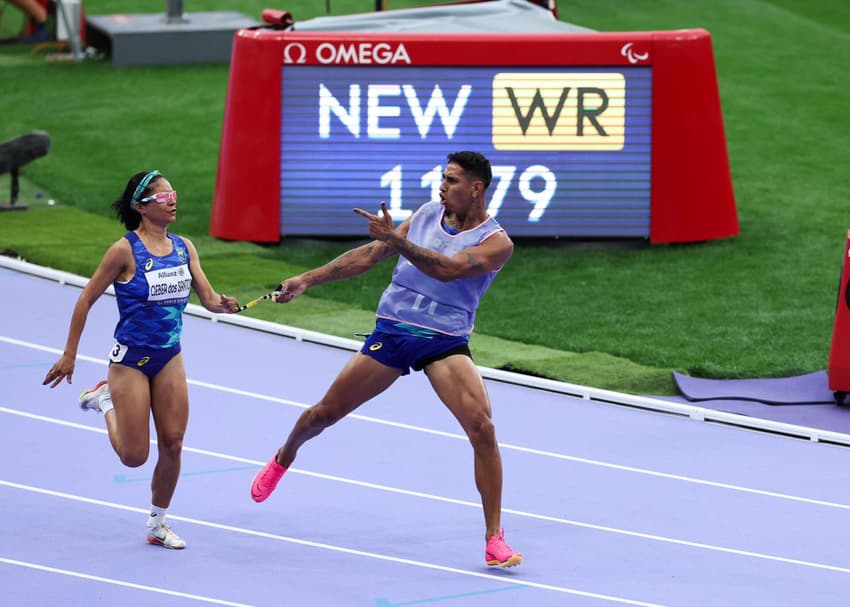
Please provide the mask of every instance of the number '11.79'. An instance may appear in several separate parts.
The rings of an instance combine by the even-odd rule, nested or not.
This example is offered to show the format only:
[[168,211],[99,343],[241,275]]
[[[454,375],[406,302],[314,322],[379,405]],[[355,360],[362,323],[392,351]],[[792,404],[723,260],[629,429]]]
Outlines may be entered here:
[[[557,179],[550,169],[542,165],[533,165],[523,170],[518,179],[519,195],[532,206],[528,215],[528,222],[539,222],[557,191]],[[402,222],[412,214],[412,210],[403,208],[402,193],[402,165],[396,165],[390,170],[381,175],[381,187],[388,187],[390,191],[388,209],[394,221]],[[496,218],[506,196],[512,186],[517,170],[515,166],[492,166],[494,184],[491,185],[490,201],[487,210],[488,214]],[[420,177],[421,188],[430,188],[430,200],[439,200],[439,188],[443,178],[443,167],[438,165]],[[538,182],[532,187],[534,179]]]

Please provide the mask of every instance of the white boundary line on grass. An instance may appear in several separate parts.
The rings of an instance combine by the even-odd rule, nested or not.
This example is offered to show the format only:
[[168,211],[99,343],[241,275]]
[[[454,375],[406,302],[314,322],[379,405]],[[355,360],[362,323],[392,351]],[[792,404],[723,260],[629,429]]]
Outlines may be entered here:
[[[682,416],[698,421],[713,422],[806,439],[815,442],[823,442],[850,446],[850,434],[841,433],[714,410],[692,405],[676,403],[654,398],[626,394],[479,366],[480,371],[485,379],[574,396],[582,399]],[[357,352],[362,347],[362,342],[244,316],[212,313],[197,304],[188,304],[186,314],[218,322],[274,334],[293,339]],[[0,267],[36,276],[80,288],[84,287],[89,279],[75,274],[36,265],[22,260],[0,255]],[[111,285],[106,293],[115,295]]]

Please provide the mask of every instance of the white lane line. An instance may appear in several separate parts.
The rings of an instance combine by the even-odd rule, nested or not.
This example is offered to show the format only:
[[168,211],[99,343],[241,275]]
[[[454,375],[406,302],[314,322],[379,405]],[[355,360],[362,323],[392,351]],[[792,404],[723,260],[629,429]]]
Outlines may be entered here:
[[[562,593],[598,599],[617,603],[642,607],[665,607],[662,605],[565,587],[490,574],[440,565],[433,563],[403,558],[348,548],[343,546],[311,541],[298,538],[244,528],[176,515],[168,513],[170,519],[224,531],[268,539],[345,554],[456,574]],[[146,513],[147,510],[97,499],[1,480],[0,486],[27,491],[44,495],[127,511]]]
[[[841,503],[760,489],[733,484],[631,466],[623,465],[507,443],[499,442],[501,449],[615,470],[744,493],[850,511],[850,504]],[[188,384],[216,391],[253,399],[277,403],[304,409],[309,408],[309,404],[260,393],[197,380],[187,379]],[[468,438],[462,434],[438,430],[351,413],[346,417],[385,426],[467,442]],[[20,346],[61,355],[62,350],[7,337],[0,335],[0,341]],[[79,355],[78,359],[106,366],[106,359]]]
[[161,594],[232,607],[254,607],[248,604],[217,599],[210,597],[187,593],[119,580],[114,578],[108,578],[34,563],[7,558],[0,556],[0,563],[21,567],[93,581]]
[[[796,565],[850,574],[850,568],[841,567],[822,563],[710,544],[609,526],[599,525],[582,521],[509,508],[502,508],[503,513],[530,519],[556,523],[591,530],[692,548]],[[332,475],[291,467],[287,473],[296,474],[401,495],[478,509],[481,507],[479,502],[459,499]],[[183,451],[244,464],[252,464],[262,468],[267,462],[203,449],[184,446]],[[35,414],[19,412],[0,406],[0,413],[10,413],[24,417],[102,434],[106,434],[106,430],[40,416]],[[0,484],[17,485],[0,479]],[[156,440],[150,440],[151,444],[156,444]]]

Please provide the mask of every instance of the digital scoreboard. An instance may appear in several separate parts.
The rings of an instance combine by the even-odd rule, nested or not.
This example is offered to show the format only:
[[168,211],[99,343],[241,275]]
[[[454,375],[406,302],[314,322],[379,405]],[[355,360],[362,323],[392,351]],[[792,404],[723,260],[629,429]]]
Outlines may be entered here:
[[214,237],[272,243],[289,236],[364,236],[364,224],[353,208],[377,209],[382,200],[399,223],[425,202],[437,199],[447,153],[463,150],[481,151],[492,162],[494,177],[488,192],[488,210],[513,237],[640,238],[655,242],[699,241],[736,235],[738,230],[709,34],[704,31],[556,34],[427,34],[303,32],[253,28],[236,33],[211,226]]
[[650,125],[651,73],[650,68],[557,70],[525,67],[406,68],[393,66],[365,71],[347,66],[297,66],[285,71],[282,100],[281,161],[281,234],[362,234],[363,219],[348,211],[355,206],[375,208],[385,200],[394,219],[403,221],[424,201],[437,200],[447,152],[469,149],[482,152],[492,162],[494,177],[488,196],[488,210],[512,236],[588,236],[649,237],[650,193]]

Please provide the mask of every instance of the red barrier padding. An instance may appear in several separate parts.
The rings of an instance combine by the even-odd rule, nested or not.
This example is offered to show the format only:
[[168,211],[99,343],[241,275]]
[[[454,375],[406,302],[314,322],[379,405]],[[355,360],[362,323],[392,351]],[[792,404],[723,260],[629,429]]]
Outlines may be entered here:
[[828,372],[828,381],[829,389],[836,392],[836,400],[843,404],[844,396],[850,392],[850,232],[848,232],[844,254],[837,298],[835,319],[829,357]]
[[243,29],[235,35],[230,68],[230,77],[226,102],[214,202],[212,208],[210,233],[217,238],[258,242],[278,242],[280,238],[280,202],[279,175],[281,119],[280,115],[281,61],[280,50],[263,38],[263,30]]
[[402,43],[414,69],[416,65],[431,66],[481,65],[518,66],[653,66],[652,147],[650,241],[654,243],[698,242],[738,235],[739,228],[731,179],[710,34],[704,29],[652,32],[545,34],[461,34],[310,32],[285,31],[262,27],[241,30],[235,34],[210,232],[216,238],[277,243],[280,239],[280,193],[281,73],[286,59],[293,63],[318,64],[316,49],[321,45],[379,45],[395,47]]
[[653,118],[651,216],[651,243],[694,242],[737,235],[739,228],[730,173],[719,94],[710,36],[706,30],[685,30],[674,32],[657,32],[653,34]]

